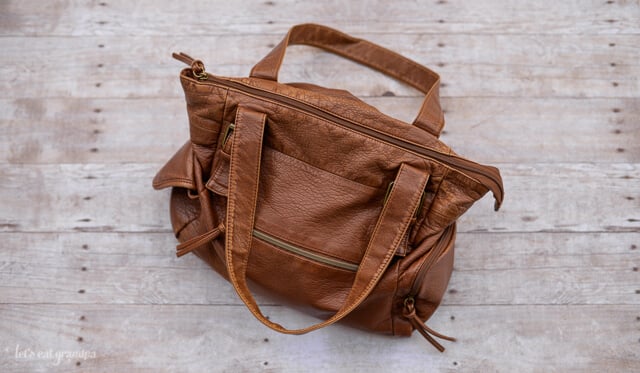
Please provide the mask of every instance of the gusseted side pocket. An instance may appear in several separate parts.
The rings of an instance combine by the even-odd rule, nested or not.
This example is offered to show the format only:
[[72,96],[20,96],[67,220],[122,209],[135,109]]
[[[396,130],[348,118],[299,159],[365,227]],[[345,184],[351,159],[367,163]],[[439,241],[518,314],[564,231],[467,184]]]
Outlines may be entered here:
[[153,180],[153,188],[157,190],[163,189],[169,187],[180,187],[195,190],[196,186],[193,169],[193,154],[190,140],[188,141],[176,153],[160,170],[155,176]]
[[171,223],[176,237],[180,238],[180,234],[185,227],[199,217],[201,207],[199,201],[193,197],[197,195],[197,188],[194,173],[194,158],[190,140],[183,145],[180,149],[160,170],[153,179],[153,184],[154,189],[164,189],[172,186],[171,200],[170,198]]

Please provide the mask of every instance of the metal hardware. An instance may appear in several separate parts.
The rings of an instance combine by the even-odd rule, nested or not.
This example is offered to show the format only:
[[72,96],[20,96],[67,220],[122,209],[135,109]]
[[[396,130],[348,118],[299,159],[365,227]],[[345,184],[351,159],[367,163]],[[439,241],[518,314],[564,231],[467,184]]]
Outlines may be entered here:
[[223,140],[222,145],[224,146],[227,142],[228,139],[235,128],[235,124],[234,123],[230,123],[226,128],[223,134]]

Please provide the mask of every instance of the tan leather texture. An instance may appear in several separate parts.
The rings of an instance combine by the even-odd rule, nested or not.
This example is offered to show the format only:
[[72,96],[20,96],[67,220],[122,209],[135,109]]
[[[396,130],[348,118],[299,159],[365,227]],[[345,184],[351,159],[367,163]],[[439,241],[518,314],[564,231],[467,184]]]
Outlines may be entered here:
[[[440,304],[452,271],[456,220],[477,200],[491,190],[499,208],[504,194],[500,173],[493,167],[481,165],[458,156],[437,138],[445,123],[438,96],[439,76],[434,72],[387,49],[321,25],[307,24],[294,26],[281,43],[253,68],[249,78],[218,77],[206,71],[203,63],[182,53],[173,56],[191,66],[179,74],[185,92],[191,137],[157,174],[152,185],[157,189],[172,187],[170,209],[172,226],[179,242],[177,256],[194,252],[233,285],[240,298],[255,317],[270,328],[288,334],[302,334],[339,321],[374,332],[406,336],[416,330],[441,351],[445,349],[435,338],[453,340],[423,325]],[[391,118],[347,92],[303,83],[278,83],[278,73],[287,45],[302,44],[318,47],[380,71],[422,91],[426,96],[415,121],[410,124]],[[319,323],[299,329],[290,329],[263,316],[251,290],[267,292],[322,319]]]

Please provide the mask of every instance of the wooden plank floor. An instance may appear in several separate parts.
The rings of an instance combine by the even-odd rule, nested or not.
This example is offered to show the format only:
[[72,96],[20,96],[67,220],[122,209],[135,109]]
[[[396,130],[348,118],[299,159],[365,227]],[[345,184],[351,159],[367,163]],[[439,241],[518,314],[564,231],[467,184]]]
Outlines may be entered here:
[[[481,372],[640,372],[640,31],[640,2],[619,0],[551,1],[486,0],[376,1],[178,1],[72,0],[68,1],[2,0],[0,8],[0,372],[100,371],[109,372],[192,372],[215,371],[331,372],[440,371]],[[193,255],[176,260],[168,213],[168,191],[156,192],[150,186],[154,173],[188,137],[184,103],[177,75],[183,66],[170,58],[171,51],[183,51],[203,60],[215,74],[246,76],[251,67],[277,43],[291,24],[305,22],[323,23],[380,43],[439,71],[447,126],[442,138],[458,152],[477,161],[495,164],[502,170],[507,196],[501,212],[493,213],[488,195],[460,219],[455,268],[448,293],[429,325],[459,339],[441,355],[418,335],[405,339],[372,335],[338,325],[303,336],[284,336],[266,329],[245,310],[230,286]],[[365,68],[311,48],[291,47],[280,80],[301,81],[348,89],[385,112],[410,121],[422,102],[417,92]],[[293,327],[311,320],[264,297],[259,299],[269,316]]]

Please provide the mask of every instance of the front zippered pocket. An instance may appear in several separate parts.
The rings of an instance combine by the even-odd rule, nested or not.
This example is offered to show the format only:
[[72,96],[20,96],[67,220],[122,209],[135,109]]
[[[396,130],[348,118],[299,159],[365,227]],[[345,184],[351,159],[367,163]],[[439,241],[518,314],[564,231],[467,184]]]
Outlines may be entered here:
[[356,264],[315,252],[286,242],[259,230],[253,229],[253,235],[254,237],[270,244],[282,250],[315,262],[342,269],[354,272],[358,271],[358,265]]

